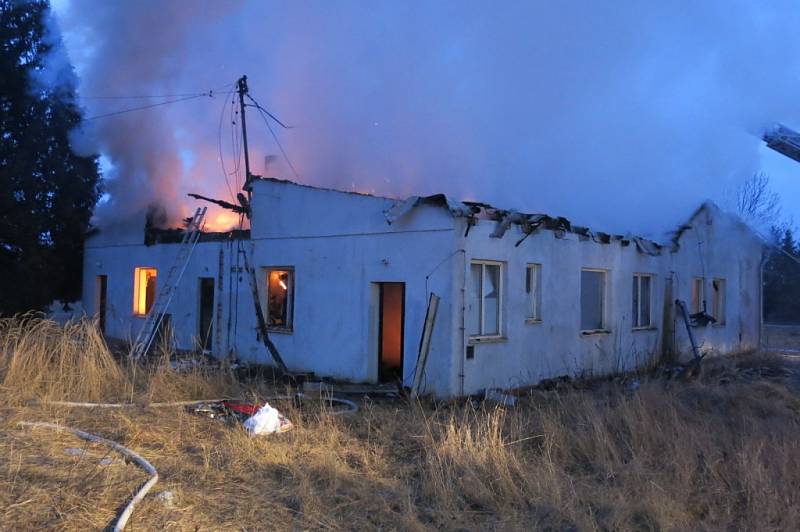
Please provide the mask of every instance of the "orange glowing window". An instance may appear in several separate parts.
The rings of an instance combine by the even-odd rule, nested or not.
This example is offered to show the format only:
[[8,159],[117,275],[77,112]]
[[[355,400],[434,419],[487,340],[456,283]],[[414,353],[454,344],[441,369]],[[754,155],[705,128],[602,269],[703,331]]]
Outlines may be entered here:
[[138,267],[135,270],[133,299],[134,305],[134,315],[143,316],[147,314],[152,306],[156,296],[156,290],[157,272],[156,268]]
[[294,271],[291,269],[267,269],[267,323],[270,328],[287,330],[291,330],[293,326],[294,279]]

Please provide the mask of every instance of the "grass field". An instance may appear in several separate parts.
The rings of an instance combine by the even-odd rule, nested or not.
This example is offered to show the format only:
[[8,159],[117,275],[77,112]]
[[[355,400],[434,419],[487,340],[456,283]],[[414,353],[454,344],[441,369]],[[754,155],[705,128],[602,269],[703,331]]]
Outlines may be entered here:
[[0,320],[0,525],[4,529],[98,530],[108,526],[148,475],[103,446],[87,443],[69,434],[17,426],[18,421],[51,421],[86,430],[120,443],[141,454],[158,469],[160,481],[134,512],[128,528],[135,530],[447,529],[560,530],[800,530],[800,413],[795,370],[778,359],[755,356],[706,363],[700,376],[692,381],[643,378],[637,389],[627,381],[601,382],[527,394],[513,409],[465,401],[447,403],[359,399],[359,413],[338,417],[316,403],[275,402],[296,426],[288,433],[251,438],[238,427],[185,413],[181,408],[79,409],[44,404],[53,400],[150,402],[224,396],[263,398],[287,391],[261,382],[241,382],[229,373],[199,370],[177,374],[166,363],[134,368],[118,364],[89,324],[75,324],[62,329],[48,321]]

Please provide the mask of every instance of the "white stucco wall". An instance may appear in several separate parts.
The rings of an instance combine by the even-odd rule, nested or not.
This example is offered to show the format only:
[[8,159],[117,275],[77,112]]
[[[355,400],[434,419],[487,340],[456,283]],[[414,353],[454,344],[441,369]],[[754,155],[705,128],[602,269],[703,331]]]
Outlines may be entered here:
[[[689,222],[690,228],[680,236],[678,251],[671,254],[671,268],[678,296],[690,306],[692,290],[691,283],[694,277],[704,278],[708,312],[712,313],[712,280],[716,278],[726,279],[726,323],[693,328],[695,338],[702,351],[713,355],[754,349],[759,346],[761,310],[761,253],[764,243],[739,219],[723,212],[710,203],[695,214]],[[683,359],[691,358],[691,346],[683,321],[677,321],[675,325],[675,346]]]
[[[653,296],[663,292],[662,258],[638,253],[633,243],[625,247],[618,242],[600,244],[569,233],[558,239],[553,231],[542,230],[528,237],[518,248],[514,245],[523,235],[517,226],[512,226],[503,238],[490,238],[496,222],[480,220],[463,240],[468,266],[471,260],[498,260],[504,263],[504,325],[502,339],[483,342],[473,340],[465,332],[465,343],[474,345],[475,357],[465,361],[465,393],[473,393],[488,387],[516,387],[535,383],[543,379],[564,375],[600,374],[633,369],[661,347],[657,328],[633,331],[631,325],[632,276],[634,272],[654,274]],[[609,333],[581,334],[580,319],[580,279],[582,267],[606,270],[606,320]],[[541,264],[541,322],[529,323],[527,319],[529,301],[525,289],[526,266],[530,263]],[[652,304],[652,322],[660,325],[662,313],[660,305]]]
[[[95,315],[99,312],[97,276],[107,275],[107,296],[106,333],[110,338],[129,340],[134,339],[146,319],[133,314],[134,273],[135,267],[152,267],[158,270],[157,289],[165,281],[168,270],[172,267],[179,248],[179,244],[159,244],[145,247],[143,232],[144,220],[140,223],[131,224],[131,231],[108,230],[92,236],[85,243],[83,281],[83,304],[88,314]],[[196,346],[199,333],[199,277],[213,277],[217,283],[219,268],[219,251],[229,245],[222,242],[202,242],[197,245],[184,273],[179,289],[175,294],[168,310],[171,317],[178,346],[184,349],[190,349]],[[228,278],[226,274],[223,285],[223,291],[228,292]]]
[[[378,374],[378,282],[405,282],[404,383],[411,385],[429,293],[434,291],[441,299],[424,381],[424,390],[442,396],[476,393],[488,387],[519,387],[560,375],[596,375],[629,370],[650,363],[661,354],[666,341],[684,358],[690,356],[688,338],[671,301],[676,297],[691,303],[691,277],[706,275],[709,310],[712,278],[726,278],[727,324],[693,329],[703,351],[723,353],[758,347],[760,312],[760,243],[742,223],[711,206],[700,210],[680,237],[678,249],[664,248],[658,257],[638,252],[634,243],[598,243],[569,232],[558,238],[553,231],[541,230],[514,247],[523,233],[513,224],[502,239],[489,237],[497,222],[480,219],[465,237],[466,219],[453,217],[446,208],[423,204],[389,226],[383,214],[394,200],[316,188],[272,180],[254,182],[252,241],[241,241],[247,250],[252,245],[262,305],[266,289],[266,267],[293,267],[295,274],[293,331],[269,334],[290,369],[357,382],[376,382]],[[179,347],[194,348],[199,330],[199,277],[214,277],[222,313],[214,318],[214,354],[222,357],[232,348],[243,361],[273,364],[259,339],[248,280],[243,272],[231,271],[236,262],[236,242],[199,242],[170,309]],[[145,319],[133,316],[134,267],[156,267],[162,281],[177,254],[178,244],[143,245],[143,220],[104,229],[86,242],[84,274],[84,306],[90,314],[97,311],[96,275],[108,275],[107,335],[114,338],[133,338]],[[464,326],[464,314],[470,305],[468,271],[472,259],[503,262],[503,338],[480,343],[470,338]],[[607,333],[584,335],[580,329],[580,277],[582,267],[607,270]],[[652,274],[652,329],[632,330],[632,274]],[[538,323],[527,322],[526,266],[530,263],[542,264],[542,320]],[[464,358],[469,344],[474,346],[474,359]],[[669,283],[673,289],[671,299],[665,294]]]
[[[292,333],[272,331],[269,335],[290,369],[359,382],[376,382],[378,371],[378,282],[405,282],[404,382],[411,384],[430,291],[442,297],[434,331],[424,385],[426,391],[446,396],[451,390],[453,290],[451,266],[454,249],[454,220],[444,209],[422,207],[390,226],[382,213],[394,202],[384,198],[307,187],[285,182],[266,180],[254,183],[253,200],[252,241],[242,243],[248,250],[252,244],[263,309],[266,289],[266,267],[292,267],[295,273],[294,317]],[[223,316],[215,322],[215,355],[224,355],[230,346],[243,361],[273,365],[273,361],[259,340],[248,278],[242,273],[233,276],[233,284],[229,284],[229,272],[236,259],[235,244],[219,242],[200,242],[195,251],[170,308],[179,348],[189,349],[196,345],[199,317],[199,277],[219,277],[219,252],[223,249]],[[84,299],[88,313],[97,313],[96,275],[108,275],[107,335],[123,339],[134,338],[145,318],[133,316],[134,268],[144,266],[157,268],[162,283],[178,250],[178,244],[143,245],[143,220],[117,228],[111,228],[89,238],[85,246]]]
[[[526,238],[518,248],[514,245],[523,235],[518,226],[512,226],[503,238],[490,238],[497,222],[480,219],[460,244],[465,250],[466,261],[460,279],[463,284],[471,260],[501,261],[504,265],[504,325],[501,338],[482,341],[463,334],[464,345],[474,345],[474,359],[464,359],[464,393],[471,394],[490,387],[518,387],[533,384],[543,379],[564,375],[601,375],[630,370],[650,364],[662,355],[663,341],[673,341],[678,355],[685,360],[692,355],[685,327],[673,303],[677,297],[691,304],[691,277],[706,275],[708,309],[711,313],[711,280],[723,277],[726,281],[726,324],[692,328],[703,352],[726,353],[757,348],[760,319],[760,242],[740,221],[710,205],[691,220],[692,228],[682,234],[677,252],[665,247],[658,257],[640,253],[633,242],[625,246],[619,240],[604,244],[569,233],[560,238],[552,231],[543,230]],[[580,275],[583,268],[607,270],[606,305],[607,333],[582,334],[580,324]],[[653,274],[651,311],[653,327],[645,330],[633,328],[632,293],[634,273]],[[526,319],[529,301],[525,289],[526,266],[530,263],[542,264],[542,321],[530,324]],[[667,282],[672,280],[671,297],[667,293]],[[670,313],[665,328],[665,307]],[[698,254],[698,238],[703,243]]]
[[[455,250],[455,220],[443,209],[428,206],[416,209],[408,216],[389,226],[383,212],[393,204],[393,200],[270,181],[254,183],[252,233],[256,267],[292,266],[295,270],[296,283],[294,329],[291,334],[274,333],[271,337],[290,368],[357,381],[373,381],[377,378],[378,310],[378,282],[405,282],[404,382],[411,383],[427,306],[428,293],[432,291],[442,297],[432,341],[425,382],[427,391],[447,394],[451,388],[450,370],[453,360],[451,321],[454,285],[448,267]],[[252,357],[261,356],[262,347],[252,346]]]

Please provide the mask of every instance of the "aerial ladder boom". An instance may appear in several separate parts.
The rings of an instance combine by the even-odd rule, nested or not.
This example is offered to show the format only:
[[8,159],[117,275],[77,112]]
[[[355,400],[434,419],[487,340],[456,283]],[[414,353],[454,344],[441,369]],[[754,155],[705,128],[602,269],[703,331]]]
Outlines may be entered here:
[[781,124],[777,124],[775,127],[765,133],[762,137],[768,147],[779,153],[800,163],[800,133],[797,132]]

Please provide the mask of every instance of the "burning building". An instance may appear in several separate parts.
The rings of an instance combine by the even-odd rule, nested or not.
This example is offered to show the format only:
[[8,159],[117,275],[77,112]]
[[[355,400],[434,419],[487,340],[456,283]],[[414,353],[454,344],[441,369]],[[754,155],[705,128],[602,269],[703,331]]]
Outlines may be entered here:
[[[760,340],[762,242],[736,217],[704,203],[668,242],[660,243],[628,235],[610,235],[574,225],[563,218],[501,210],[485,204],[455,201],[443,195],[400,200],[314,187],[273,179],[255,179],[251,184],[251,230],[201,234],[167,310],[177,348],[201,349],[219,358],[232,356],[249,363],[275,364],[264,344],[245,264],[251,260],[256,273],[256,290],[269,338],[290,370],[356,382],[399,381],[409,387],[417,373],[424,391],[443,397],[470,394],[489,388],[520,387],[561,375],[602,375],[646,366],[664,356],[682,360],[693,355],[692,342],[703,352],[722,354],[757,348]],[[156,299],[159,282],[176,263],[181,233],[158,232],[145,239],[139,227],[102,229],[86,240],[83,303],[95,315],[108,338],[134,339]],[[417,367],[430,293],[440,296],[426,361]],[[678,299],[688,306],[685,320]]]

